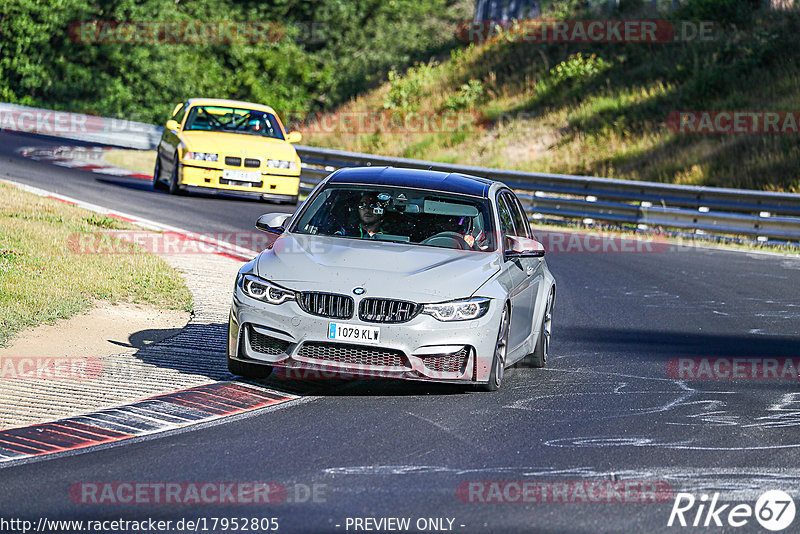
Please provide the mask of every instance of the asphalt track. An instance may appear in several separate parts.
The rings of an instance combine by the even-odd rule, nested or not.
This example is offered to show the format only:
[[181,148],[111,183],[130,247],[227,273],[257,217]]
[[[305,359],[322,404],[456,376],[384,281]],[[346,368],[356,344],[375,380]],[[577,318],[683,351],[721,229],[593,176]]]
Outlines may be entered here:
[[[474,503],[457,489],[472,481],[536,481],[540,483],[650,481],[698,496],[717,492],[726,504],[753,504],[765,490],[780,489],[800,498],[800,395],[797,379],[678,380],[667,372],[672,358],[800,358],[800,261],[785,257],[693,248],[673,248],[645,253],[550,253],[546,259],[558,283],[551,358],[546,369],[512,368],[498,393],[478,393],[456,387],[375,380],[330,384],[299,401],[188,429],[0,469],[1,518],[93,519],[279,518],[279,532],[353,532],[347,518],[409,517],[413,528],[418,518],[450,518],[455,532],[523,532],[764,531],[753,517],[743,528],[666,528],[674,498],[655,503],[579,502]],[[0,176],[196,232],[250,231],[257,215],[277,208],[257,201],[207,196],[175,197],[152,191],[147,181],[94,174],[23,159],[14,151],[21,146],[62,145],[64,141],[4,132],[0,134]],[[227,482],[270,481],[287,487],[286,501],[268,504],[75,504],[68,493],[72,485],[87,482]],[[305,488],[317,484],[317,499],[305,499]],[[800,516],[786,532],[798,529]],[[693,521],[697,506],[685,517]]]

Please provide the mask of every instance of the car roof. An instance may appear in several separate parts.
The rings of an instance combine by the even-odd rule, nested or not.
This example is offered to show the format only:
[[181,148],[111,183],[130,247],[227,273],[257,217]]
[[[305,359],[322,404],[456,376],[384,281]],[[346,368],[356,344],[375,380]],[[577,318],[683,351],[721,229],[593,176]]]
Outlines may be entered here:
[[482,197],[488,197],[490,187],[498,182],[468,175],[428,170],[388,167],[354,167],[341,169],[329,177],[329,183],[338,184],[355,184],[374,185],[397,186],[423,189]]
[[265,105],[249,102],[234,100],[210,98],[192,98],[188,100],[189,106],[196,105],[225,106],[244,108],[260,111],[265,111],[274,114],[276,114],[273,108]]

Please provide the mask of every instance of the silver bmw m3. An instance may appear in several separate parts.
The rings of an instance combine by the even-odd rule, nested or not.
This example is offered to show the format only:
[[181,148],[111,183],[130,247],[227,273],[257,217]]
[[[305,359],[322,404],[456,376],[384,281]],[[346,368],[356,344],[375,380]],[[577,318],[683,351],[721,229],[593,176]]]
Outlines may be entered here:
[[544,249],[531,232],[525,212],[515,194],[502,183],[465,175],[412,169],[364,167],[337,170],[320,183],[294,215],[277,213],[260,216],[255,227],[277,235],[273,245],[241,268],[236,281],[229,322],[227,360],[231,373],[252,378],[265,377],[275,370],[306,369],[357,376],[468,383],[487,390],[499,389],[506,367],[521,361],[536,368],[546,365],[556,285],[544,259]]

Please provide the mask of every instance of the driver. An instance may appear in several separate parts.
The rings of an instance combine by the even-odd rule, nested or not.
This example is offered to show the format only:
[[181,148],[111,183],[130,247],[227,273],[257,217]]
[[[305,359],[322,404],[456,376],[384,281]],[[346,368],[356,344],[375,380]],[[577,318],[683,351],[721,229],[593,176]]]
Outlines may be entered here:
[[468,217],[454,217],[450,219],[450,226],[469,246],[472,250],[486,250],[488,247],[486,240],[485,232],[476,229],[472,220]]
[[376,239],[376,234],[384,234],[383,221],[386,202],[379,200],[377,192],[370,191],[362,194],[356,207],[358,212],[358,226],[352,229],[342,228],[334,234],[337,235],[370,239]]

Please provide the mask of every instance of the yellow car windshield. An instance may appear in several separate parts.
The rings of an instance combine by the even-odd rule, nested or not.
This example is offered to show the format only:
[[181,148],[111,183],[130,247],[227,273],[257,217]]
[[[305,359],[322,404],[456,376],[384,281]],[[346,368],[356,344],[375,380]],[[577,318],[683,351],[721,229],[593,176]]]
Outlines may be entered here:
[[240,108],[213,106],[193,106],[189,112],[184,129],[186,131],[215,131],[246,134],[273,138],[283,140],[284,136],[276,117],[268,112]]

